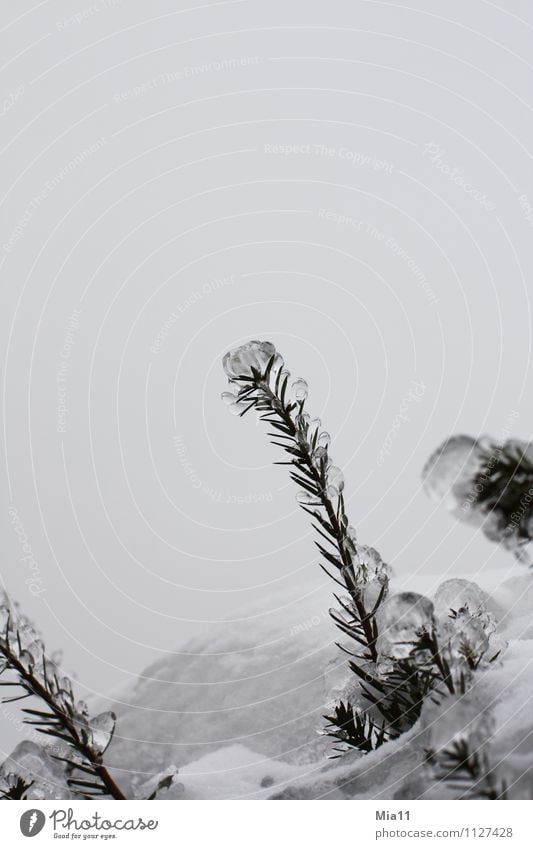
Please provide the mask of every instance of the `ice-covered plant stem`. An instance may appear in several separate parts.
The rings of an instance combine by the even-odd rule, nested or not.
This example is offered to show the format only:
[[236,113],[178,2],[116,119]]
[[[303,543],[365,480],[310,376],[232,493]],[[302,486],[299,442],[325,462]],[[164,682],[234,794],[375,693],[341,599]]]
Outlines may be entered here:
[[[303,510],[310,515],[319,538],[316,543],[323,561],[321,566],[343,590],[335,597],[341,609],[331,611],[332,618],[341,631],[356,643],[355,651],[341,647],[350,657],[349,666],[360,682],[360,694],[365,702],[370,704],[374,716],[349,702],[338,705],[328,720],[334,729],[330,734],[348,745],[366,751],[405,731],[418,717],[425,688],[421,691],[419,670],[412,664],[394,662],[384,678],[380,671],[379,632],[378,619],[388,592],[389,572],[377,551],[356,542],[356,533],[345,512],[343,474],[330,458],[330,435],[321,429],[321,420],[311,418],[306,409],[308,385],[301,377],[292,382],[281,356],[270,342],[252,341],[225,355],[223,365],[233,391],[223,393],[223,400],[234,414],[242,416],[253,408],[272,429],[269,434],[273,444],[283,449],[291,459],[282,463],[289,465],[291,478],[300,488],[296,498]],[[425,678],[435,679],[429,673]]]
[[379,573],[380,588],[370,607],[364,602],[365,565],[357,555],[355,531],[346,517],[343,492],[344,482],[341,470],[332,464],[329,452],[330,435],[322,430],[320,419],[311,419],[305,408],[308,391],[307,383],[299,377],[289,388],[290,373],[283,368],[283,360],[271,343],[253,341],[225,356],[223,364],[230,383],[239,387],[238,393],[223,393],[223,399],[233,412],[241,416],[254,407],[260,414],[260,418],[274,429],[269,435],[273,444],[283,448],[292,458],[285,463],[291,466],[291,478],[301,488],[297,495],[298,504],[314,519],[313,526],[321,538],[316,543],[321,555],[328,564],[338,569],[338,577],[333,577],[349,594],[352,606],[350,613],[356,615],[350,625],[343,623],[343,629],[363,647],[363,659],[373,662],[377,661],[376,641],[377,633],[375,614],[387,590],[388,578],[384,567]]
[[42,733],[56,738],[65,744],[64,756],[53,756],[85,777],[69,777],[68,782],[74,791],[88,798],[108,796],[123,801],[126,797],[103,763],[103,755],[113,736],[116,718],[111,711],[90,719],[86,704],[75,700],[71,680],[60,673],[56,664],[47,656],[44,645],[29,623],[13,610],[7,599],[0,600],[0,673],[11,672],[10,680],[0,682],[5,687],[20,686],[25,694],[2,700],[7,703],[34,696],[43,703],[44,711],[24,707],[25,723],[34,726]]

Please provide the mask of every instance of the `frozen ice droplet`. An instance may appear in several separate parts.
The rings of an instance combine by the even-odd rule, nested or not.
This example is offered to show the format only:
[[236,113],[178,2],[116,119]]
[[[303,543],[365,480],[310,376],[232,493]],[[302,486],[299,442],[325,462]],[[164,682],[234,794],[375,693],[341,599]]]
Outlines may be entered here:
[[331,442],[331,437],[329,433],[324,431],[319,434],[318,439],[318,445],[327,449]]
[[223,358],[223,367],[229,379],[232,380],[238,377],[244,377],[253,378],[253,371],[263,374],[271,358],[277,353],[274,345],[267,341],[251,340],[245,344],[228,352]]
[[329,485],[335,488],[337,492],[341,492],[344,488],[344,477],[342,472],[340,468],[336,466],[330,466],[328,469],[328,479]]
[[28,670],[33,668],[35,664],[35,659],[32,653],[27,650],[23,650],[19,655],[19,660],[22,665]]
[[355,528],[350,524],[346,530],[344,543],[346,549],[353,559],[356,555],[357,551],[356,532]]
[[272,371],[275,375],[281,370],[283,370],[284,362],[282,355],[276,352],[272,365]]
[[250,405],[250,400],[245,401],[239,399],[238,395],[230,392],[224,392],[221,396],[222,400],[227,406],[230,412],[234,415],[239,415],[246,410],[247,410]]
[[221,398],[226,405],[230,406],[236,402],[237,398],[237,397],[234,393],[230,392],[224,392],[221,394]]
[[425,466],[422,474],[424,487],[427,493],[434,501],[443,502],[446,507],[453,512],[462,511],[462,518],[468,518],[467,513],[470,508],[475,505],[475,494],[472,489],[474,479],[484,464],[484,451],[483,444],[469,436],[459,435],[452,437],[442,444],[431,456]]
[[299,504],[306,505],[320,505],[320,500],[317,495],[316,495],[304,490],[302,490],[296,493],[296,499]]
[[310,420],[309,425],[309,429],[313,434],[314,435],[316,434],[318,439],[318,433],[321,426],[321,421],[319,418],[315,418]]
[[363,587],[365,603],[367,608],[372,609],[380,597],[383,598],[387,591],[390,579],[390,568],[383,560],[378,551],[372,547],[364,545],[358,545],[354,562],[356,569],[356,577],[357,583]]
[[79,715],[84,719],[88,719],[89,715],[89,711],[86,702],[79,700],[76,705],[76,710]]
[[313,464],[317,470],[321,471],[323,467],[327,464],[328,458],[328,454],[327,450],[323,447],[318,447],[313,453],[312,458]]
[[485,657],[489,649],[489,637],[481,619],[470,614],[467,610],[463,609],[455,617],[447,622],[448,644],[451,662],[453,667],[463,664],[472,669],[477,667]]
[[229,411],[234,415],[239,416],[246,412],[250,407],[251,402],[248,399],[247,401],[241,400],[236,400],[234,403],[228,406]]
[[301,403],[307,399],[308,395],[308,385],[306,381],[302,378],[298,378],[293,382],[292,387],[292,392],[294,397],[296,401]]
[[38,636],[33,628],[32,628],[28,622],[24,622],[18,626],[18,641],[22,649],[28,649],[31,644],[35,642]]
[[116,721],[116,715],[110,711],[101,714],[90,720],[89,726],[91,734],[91,745],[95,752],[99,754],[103,754],[111,741],[114,732]]
[[424,596],[413,592],[402,592],[389,597],[378,610],[378,637],[376,648],[381,658],[407,658],[413,650],[423,632],[432,630],[434,625],[434,610],[432,602]]
[[457,611],[462,608],[467,608],[472,614],[488,609],[492,606],[491,597],[475,583],[464,579],[449,579],[440,584],[435,594],[434,599],[435,614],[440,618],[449,617],[451,611]]
[[44,646],[41,640],[35,640],[28,648],[28,652],[34,657],[33,670],[39,675],[43,675],[44,671]]

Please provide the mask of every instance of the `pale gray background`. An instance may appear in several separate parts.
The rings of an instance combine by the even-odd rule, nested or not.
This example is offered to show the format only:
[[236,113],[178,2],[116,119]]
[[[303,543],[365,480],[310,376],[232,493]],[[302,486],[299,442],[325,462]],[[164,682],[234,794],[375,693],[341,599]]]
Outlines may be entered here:
[[[451,432],[500,433],[515,410],[514,433],[529,438],[533,416],[531,384],[531,228],[518,199],[525,194],[533,206],[531,159],[531,50],[533,10],[527,0],[399,2],[237,0],[233,2],[9,2],[3,0],[0,35],[1,269],[0,345],[3,370],[3,450],[1,454],[1,581],[44,632],[48,645],[64,648],[65,666],[94,697],[122,688],[159,654],[253,601],[263,599],[266,618],[275,593],[284,593],[298,620],[298,593],[315,589],[320,611],[326,580],[317,566],[306,516],[299,514],[283,468],[270,465],[276,454],[253,419],[235,420],[218,399],[225,387],[219,360],[226,349],[252,336],[274,340],[292,372],[310,381],[310,408],[334,435],[333,454],[346,473],[348,509],[362,541],[373,543],[394,564],[398,586],[431,588],[444,575],[469,575],[488,585],[519,571],[507,556],[430,504],[419,487],[420,470],[429,453]],[[72,311],[81,310],[68,361],[66,433],[57,433],[57,380]],[[28,573],[8,511],[14,504],[35,556],[44,590],[38,598],[27,592]],[[430,141],[444,150],[443,159],[494,204],[492,212],[464,192],[423,155]],[[383,466],[375,461],[413,379],[427,386],[420,404],[412,402]],[[437,299],[432,303],[405,262],[386,246],[392,236],[424,273]],[[20,733],[6,715],[0,721],[0,750],[10,750]],[[286,155],[265,153],[265,145],[310,145],[310,152]],[[358,227],[320,218],[320,208],[364,222]],[[172,313],[177,316],[157,354],[149,350]],[[28,210],[19,238],[9,247],[9,239]],[[341,157],[343,148],[359,155],[355,165]],[[316,154],[314,144],[334,149],[331,157]],[[54,186],[37,205],[47,181]]]

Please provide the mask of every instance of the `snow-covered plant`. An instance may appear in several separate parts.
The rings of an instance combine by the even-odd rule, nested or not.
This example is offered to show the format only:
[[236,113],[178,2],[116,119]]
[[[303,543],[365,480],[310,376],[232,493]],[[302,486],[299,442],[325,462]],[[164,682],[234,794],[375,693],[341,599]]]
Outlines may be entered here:
[[254,340],[226,354],[222,362],[232,390],[222,394],[232,413],[242,416],[254,408],[269,426],[271,442],[288,453],[291,478],[299,488],[296,498],[303,510],[311,517],[323,568],[341,589],[335,596],[340,608],[330,611],[337,626],[351,642],[349,648],[341,647],[349,655],[349,666],[360,686],[331,709],[326,732],[341,744],[341,751],[351,747],[367,752],[404,733],[418,720],[427,696],[437,703],[446,697],[466,694],[475,669],[494,660],[498,653],[488,638],[494,629],[483,603],[477,604],[470,598],[456,609],[446,607],[436,615],[433,603],[422,595],[410,592],[389,595],[390,572],[378,552],[357,542],[356,533],[345,512],[343,473],[333,462],[330,451],[331,437],[307,411],[308,385],[301,377],[292,381],[281,356],[270,342]]
[[426,763],[429,781],[438,782],[438,797],[442,799],[442,784],[456,798],[469,798],[502,799],[507,797],[506,783],[491,765],[490,746],[494,731],[494,717],[474,690],[461,696],[453,696],[440,703],[429,703],[424,706],[421,722],[423,728],[428,731],[429,744],[426,750]]
[[468,436],[458,435],[446,440],[429,459],[423,471],[424,486],[432,499],[445,505],[456,518],[479,525],[490,540],[501,544],[527,565],[532,565],[531,549],[527,548],[533,537],[533,444],[515,439],[499,442],[484,436],[476,440]]
[[456,798],[471,799],[503,800],[507,798],[507,787],[505,781],[497,776],[490,765],[487,754],[472,750],[467,740],[460,740],[452,743],[447,747],[437,751],[427,750],[427,761],[432,777],[441,784],[446,784]]

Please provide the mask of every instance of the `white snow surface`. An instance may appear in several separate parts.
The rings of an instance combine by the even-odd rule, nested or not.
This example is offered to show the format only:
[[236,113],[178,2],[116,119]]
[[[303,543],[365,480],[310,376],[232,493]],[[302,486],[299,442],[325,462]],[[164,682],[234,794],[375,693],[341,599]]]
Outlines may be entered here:
[[[326,611],[330,600],[330,587],[303,595],[297,605],[283,606],[263,618],[252,608],[250,624],[237,621],[218,625],[148,668],[133,687],[112,705],[120,718],[114,740],[106,758],[125,782],[130,770],[148,773],[161,770],[167,762],[177,764],[183,791],[173,792],[186,798],[230,799],[245,798],[446,798],[455,795],[439,782],[431,782],[424,766],[424,754],[433,733],[429,711],[409,733],[366,756],[353,751],[339,759],[331,759],[333,742],[317,733],[325,724],[322,716],[331,700],[342,692],[348,676],[345,658],[335,645],[338,635]],[[444,723],[439,719],[439,739],[461,732],[456,722],[475,722],[481,704],[491,718],[490,733],[484,747],[498,776],[507,782],[510,798],[533,798],[533,573],[513,577],[486,596],[488,606],[500,618],[499,633],[510,643],[500,659],[487,670],[478,672],[466,709],[459,715],[450,708]],[[493,589],[498,583],[493,575],[486,583]]]
[[486,715],[489,731],[482,744],[498,777],[507,782],[509,798],[533,798],[533,573],[523,572],[498,586],[496,575],[488,576],[486,603],[500,622],[498,630],[508,644],[500,659],[486,670],[478,671],[467,703],[454,706],[453,699],[438,711],[427,703],[419,721],[407,734],[369,754],[349,753],[338,759],[331,758],[333,741],[319,734],[328,703],[344,694],[346,681],[353,679],[347,667],[347,658],[334,643],[340,637],[327,612],[332,599],[330,585],[305,587],[296,603],[269,600],[268,615],[257,606],[242,612],[234,621],[218,624],[172,653],[165,654],[114,700],[98,709],[113,709],[118,715],[116,734],[104,760],[128,794],[134,795],[134,787],[175,763],[179,771],[176,782],[160,798],[211,799],[316,799],[367,798],[374,799],[455,798],[457,793],[430,779],[423,758],[435,732],[441,745]]

